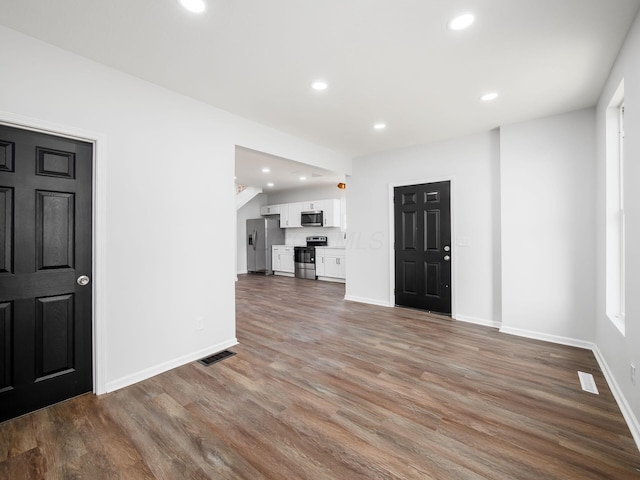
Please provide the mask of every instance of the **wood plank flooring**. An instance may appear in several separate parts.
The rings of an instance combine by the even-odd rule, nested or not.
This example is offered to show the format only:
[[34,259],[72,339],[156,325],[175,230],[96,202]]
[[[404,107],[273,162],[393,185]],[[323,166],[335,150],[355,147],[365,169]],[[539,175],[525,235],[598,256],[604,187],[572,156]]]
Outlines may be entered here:
[[[466,324],[408,309],[379,307],[343,301],[344,285],[299,279],[244,275],[236,285],[238,354],[207,368],[195,362],[127,388],[99,397],[88,394],[0,425],[0,479],[486,479],[640,479],[640,454],[591,352],[502,334],[494,329]],[[600,395],[582,392],[576,371],[593,373]]]

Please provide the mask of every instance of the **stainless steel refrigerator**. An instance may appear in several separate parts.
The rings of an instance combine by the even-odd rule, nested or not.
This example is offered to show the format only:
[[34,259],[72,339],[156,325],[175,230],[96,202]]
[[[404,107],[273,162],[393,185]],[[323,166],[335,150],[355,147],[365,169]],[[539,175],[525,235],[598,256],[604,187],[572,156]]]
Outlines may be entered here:
[[257,273],[273,274],[272,265],[272,245],[283,245],[285,241],[284,229],[280,228],[279,219],[263,217],[255,219],[247,219],[246,224],[247,252],[247,272]]

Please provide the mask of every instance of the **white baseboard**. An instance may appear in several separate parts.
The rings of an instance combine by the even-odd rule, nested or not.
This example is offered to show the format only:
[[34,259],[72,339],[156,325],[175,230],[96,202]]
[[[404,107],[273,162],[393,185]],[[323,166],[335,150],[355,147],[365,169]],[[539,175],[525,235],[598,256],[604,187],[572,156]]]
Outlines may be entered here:
[[640,451],[640,423],[632,410],[615,379],[605,359],[596,344],[593,344],[592,350],[597,361],[613,394],[627,424],[634,439],[639,451]]
[[523,329],[501,326],[499,330],[502,333],[518,336],[559,344],[591,350],[593,349],[594,344],[591,342],[560,336],[538,332]]
[[277,271],[274,271],[274,276],[279,276],[292,277],[292,278],[296,276],[293,273]]
[[473,324],[495,328],[500,328],[501,322],[469,316],[456,314],[454,320],[460,321]]
[[638,449],[640,452],[640,423],[634,414],[622,391],[619,387],[612,373],[598,347],[595,343],[566,337],[552,335],[521,329],[506,327],[502,327],[499,332],[565,345],[587,349],[592,351],[602,371],[606,381],[629,428]]
[[322,281],[332,282],[337,283],[346,283],[345,279],[336,278],[332,277],[327,277],[319,276],[318,275],[317,280]]
[[385,302],[378,300],[361,297],[354,296],[350,295],[345,295],[344,300],[351,301],[355,302],[368,304],[385,307],[392,307],[395,306],[389,303],[390,302]]
[[106,393],[111,392],[129,386],[157,375],[199,359],[216,353],[239,344],[237,339],[233,338],[215,345],[210,346],[200,350],[143,370],[106,383]]

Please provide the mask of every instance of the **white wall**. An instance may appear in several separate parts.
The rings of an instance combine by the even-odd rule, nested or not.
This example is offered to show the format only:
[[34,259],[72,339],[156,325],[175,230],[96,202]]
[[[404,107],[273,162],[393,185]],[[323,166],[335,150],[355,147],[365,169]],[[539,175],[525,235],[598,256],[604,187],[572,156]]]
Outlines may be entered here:
[[326,236],[327,240],[328,246],[339,247],[345,247],[346,239],[347,234],[338,227],[302,227],[300,228],[285,228],[285,243],[288,245],[306,245],[306,238],[309,236]]
[[542,338],[570,343],[569,338],[592,342],[595,305],[595,154],[595,110],[589,109],[508,126],[501,127],[502,283],[502,331],[533,335],[542,334]]
[[267,205],[267,196],[264,194],[259,194],[237,211],[237,231],[236,238],[237,264],[236,268],[237,274],[247,274],[247,247],[246,220],[249,219],[261,218],[260,209],[261,206]]
[[[0,77],[0,120],[10,117],[6,112],[64,126],[96,132],[106,139],[105,175],[104,210],[97,213],[105,225],[104,265],[98,265],[97,301],[105,303],[97,321],[104,353],[99,370],[98,391],[121,387],[235,343],[234,279],[236,269],[234,235],[235,224],[234,151],[236,144],[321,167],[348,173],[351,165],[348,158],[195,101],[4,28],[0,26],[0,55],[3,73]],[[204,331],[195,331],[197,318],[203,318]]]
[[[391,272],[393,231],[390,221],[393,210],[390,197],[390,186],[452,179],[452,273],[453,313],[457,319],[495,325],[500,323],[499,240],[496,236],[496,225],[499,221],[499,180],[498,175],[499,133],[495,131],[459,139],[403,149],[354,159],[353,174],[347,181],[347,271],[346,298],[384,305],[393,305]],[[461,240],[469,246],[458,246]]]
[[[632,428],[636,441],[640,447],[640,360],[640,277],[640,190],[637,185],[640,174],[640,54],[640,15],[633,24],[600,98],[597,110],[597,172],[597,241],[597,300],[595,340],[608,369],[615,386],[621,393],[627,406],[634,416],[627,415],[627,421]],[[626,326],[624,336],[606,316],[605,293],[605,181],[605,111],[617,87],[624,78],[625,90],[625,182],[624,186],[626,223]],[[636,385],[632,385],[630,378],[630,363],[634,363],[638,369]]]

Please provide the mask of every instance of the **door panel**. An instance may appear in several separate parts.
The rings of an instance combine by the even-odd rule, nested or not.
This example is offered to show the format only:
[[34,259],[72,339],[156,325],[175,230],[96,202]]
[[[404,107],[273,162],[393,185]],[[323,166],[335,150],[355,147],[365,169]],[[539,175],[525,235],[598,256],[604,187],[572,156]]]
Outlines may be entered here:
[[402,211],[402,225],[403,231],[402,240],[403,250],[417,250],[417,220],[415,211]]
[[74,371],[74,334],[75,328],[73,310],[73,295],[63,295],[54,297],[40,298],[36,300],[36,327],[35,331],[36,351],[36,381],[40,381],[53,376]]
[[406,295],[417,294],[416,275],[416,266],[415,262],[403,261],[403,293]]
[[424,210],[424,232],[423,236],[424,242],[424,251],[436,252],[440,250],[440,238],[441,234],[440,229],[440,212],[436,210],[432,211]]
[[73,194],[36,191],[36,250],[38,257],[38,270],[62,268],[74,268],[74,219],[75,207]]
[[0,126],[0,422],[5,420],[92,390],[92,284],[81,286],[76,283],[76,277],[92,274],[92,144],[4,126]]
[[0,187],[0,273],[11,273],[13,260],[12,251],[12,234],[13,230],[12,226],[13,196],[13,188]]
[[12,338],[13,334],[12,329],[12,306],[11,302],[0,303],[0,393],[7,389],[11,389],[12,379],[13,364],[12,347]]
[[37,174],[40,175],[67,178],[75,178],[75,154],[71,152],[66,152],[58,151],[42,148],[37,148],[36,152],[37,160]]
[[426,280],[426,285],[425,294],[428,296],[434,296],[438,297],[440,294],[440,285],[441,281],[440,268],[440,264],[436,263],[429,263],[425,262],[424,276]]
[[394,209],[395,221],[395,280],[396,304],[447,314],[451,313],[451,281],[450,244],[451,240],[450,223],[450,182],[438,182],[429,184],[398,187],[394,190],[395,205]]
[[15,169],[13,167],[14,161],[14,151],[13,153],[14,146],[13,142],[0,139],[0,172],[3,171],[11,172]]

